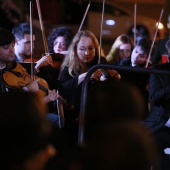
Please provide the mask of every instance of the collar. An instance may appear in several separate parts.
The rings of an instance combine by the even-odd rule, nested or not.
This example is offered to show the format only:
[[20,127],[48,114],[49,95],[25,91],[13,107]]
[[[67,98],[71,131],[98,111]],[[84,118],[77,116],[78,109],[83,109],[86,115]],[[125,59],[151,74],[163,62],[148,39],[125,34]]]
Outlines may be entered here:
[[18,62],[24,62],[24,59],[25,57],[22,58],[18,56],[15,54],[15,61]]
[[0,67],[0,70],[3,70],[6,66],[7,65]]

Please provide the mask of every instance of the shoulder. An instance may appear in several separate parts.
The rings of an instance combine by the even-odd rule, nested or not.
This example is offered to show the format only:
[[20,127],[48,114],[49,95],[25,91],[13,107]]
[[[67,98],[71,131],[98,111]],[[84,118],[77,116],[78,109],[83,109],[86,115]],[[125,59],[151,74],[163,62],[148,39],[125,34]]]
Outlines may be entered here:
[[68,67],[65,67],[61,69],[58,77],[58,80],[62,80],[64,77],[64,80],[67,76],[67,78],[70,77],[68,69]]
[[15,67],[16,69],[17,63],[14,59],[14,61],[8,62],[5,69],[5,70],[9,71],[7,70],[13,70]]
[[119,65],[130,66],[131,64],[131,58],[128,58],[124,59],[120,60],[120,61]]
[[62,68],[61,71],[62,72],[68,72],[68,67],[66,66]]
[[164,50],[166,42],[169,40],[169,37],[166,37],[166,38],[158,40],[157,44],[157,48],[163,48]]
[[169,37],[165,37],[165,38],[158,40],[158,44],[159,43],[167,42],[169,39]]
[[96,56],[94,58],[88,65],[91,67],[95,65],[100,63],[101,64],[108,64],[108,62],[106,58],[101,56],[100,58],[100,62],[99,63],[99,58],[100,57]]
[[169,63],[165,63],[163,64],[157,64],[152,66],[153,69],[169,69],[170,67]]

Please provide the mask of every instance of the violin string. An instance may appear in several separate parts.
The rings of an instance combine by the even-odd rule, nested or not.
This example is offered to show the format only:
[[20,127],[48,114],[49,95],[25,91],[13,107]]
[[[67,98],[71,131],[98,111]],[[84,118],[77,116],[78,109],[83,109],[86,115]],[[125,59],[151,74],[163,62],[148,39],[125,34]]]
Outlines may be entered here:
[[164,11],[164,8],[162,8],[160,15],[159,22],[158,20],[157,26],[153,40],[151,46],[148,56],[147,60],[146,61],[145,68],[147,68],[149,63],[152,51],[156,38],[158,30],[159,25]]

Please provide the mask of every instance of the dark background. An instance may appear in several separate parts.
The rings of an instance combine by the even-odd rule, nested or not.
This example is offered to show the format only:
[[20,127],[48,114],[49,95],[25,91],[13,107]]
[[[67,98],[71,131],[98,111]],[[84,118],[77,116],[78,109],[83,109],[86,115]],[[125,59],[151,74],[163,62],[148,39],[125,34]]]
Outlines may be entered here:
[[[46,23],[54,25],[72,22],[72,24],[77,23],[78,23],[78,21],[82,20],[82,16],[86,7],[87,6],[82,6],[82,1],[88,3],[88,1],[86,0],[40,0],[40,4],[42,16],[43,19]],[[24,21],[26,13],[27,14],[29,14],[29,6],[30,0],[0,0],[0,15],[0,26],[3,27],[3,26],[9,28],[10,30],[12,26],[16,24],[14,21],[15,19],[11,20],[13,21],[9,21],[7,15],[5,11],[10,11],[13,18],[19,17],[21,19],[17,22]],[[146,16],[152,17],[158,20],[162,7],[164,7],[164,13],[162,18],[162,22],[166,25],[167,15],[170,10],[170,0],[136,0],[137,4],[137,14],[141,15]],[[134,2],[131,0],[112,0],[129,10],[133,11],[134,9]],[[33,15],[35,19],[38,19],[37,9],[35,0],[33,0]],[[15,11],[12,7],[12,3],[18,7],[18,11]],[[73,18],[69,18],[69,13],[74,13]],[[23,17],[19,16],[19,15],[19,9],[22,13]],[[106,3],[107,0],[105,0]],[[82,14],[80,15],[77,14]]]
[[[70,24],[74,27],[76,25],[75,31],[81,22],[88,2],[87,0],[40,0],[40,6],[42,15],[43,23],[47,36],[53,27],[61,25]],[[29,22],[30,2],[29,0],[0,0],[0,27],[3,27],[12,30],[13,26],[21,22]],[[170,12],[170,0],[136,0],[137,4],[137,14],[154,18],[157,20],[159,20],[160,13],[162,8],[164,7],[164,13],[161,21],[166,27],[167,17]],[[37,10],[36,1],[34,0],[32,1],[33,7],[33,12],[34,26],[37,33],[37,40],[38,38],[37,48],[43,48],[42,38]],[[114,1],[123,7],[133,12],[134,10],[134,0],[112,0]],[[166,30],[167,34],[169,34],[169,30]],[[84,5],[82,5],[82,1],[85,2]],[[87,24],[85,20],[84,25]],[[105,48],[110,48],[110,44],[109,46]],[[105,46],[105,44],[102,45]]]

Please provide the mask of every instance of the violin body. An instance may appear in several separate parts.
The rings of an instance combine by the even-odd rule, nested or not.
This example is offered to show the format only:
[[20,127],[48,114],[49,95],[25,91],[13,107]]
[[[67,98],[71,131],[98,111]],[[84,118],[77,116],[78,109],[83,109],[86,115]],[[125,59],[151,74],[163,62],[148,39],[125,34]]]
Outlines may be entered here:
[[[65,56],[66,55],[58,53],[54,53],[49,55],[52,57],[52,62],[53,60],[52,64],[52,67],[55,68],[60,68],[61,65]],[[24,63],[31,63],[31,58],[29,57],[30,58],[25,58],[24,61]],[[35,63],[36,62],[40,59],[42,59],[40,58],[44,55],[40,55],[42,56],[39,58],[33,58],[33,62]]]
[[26,71],[25,68],[21,67],[23,66],[21,65],[18,63],[17,63],[15,68],[11,70],[5,71],[3,74],[3,78],[5,85],[9,88],[17,88],[26,86],[31,81],[30,76]]
[[[14,64],[9,63],[9,65],[6,70],[3,74],[3,80],[6,87],[13,89],[15,89],[23,87],[30,83],[32,80],[31,81],[31,76],[27,73],[26,69],[20,64],[16,62],[14,62]],[[42,97],[47,95],[48,93],[48,88],[49,90],[48,84],[45,80],[37,76],[34,76],[34,79],[39,79],[38,85],[39,87],[39,89],[37,93]],[[74,106],[70,104],[64,99],[61,96],[57,99],[63,103],[69,110],[73,110],[74,108]]]
[[51,55],[53,62],[53,66],[52,67],[56,68],[60,68],[61,65],[64,59],[65,55],[63,54],[58,53],[55,53],[51,54]]
[[[22,64],[16,63],[16,67],[10,70],[9,69],[4,72],[3,75],[3,80],[6,87],[13,89],[20,88],[25,86],[31,82],[31,76],[27,73],[26,69],[21,65]],[[42,96],[43,96],[47,95],[48,91],[48,86],[47,82],[43,79],[39,77],[35,76],[34,75],[34,79],[40,79],[38,83],[39,87],[39,89],[38,94]]]

